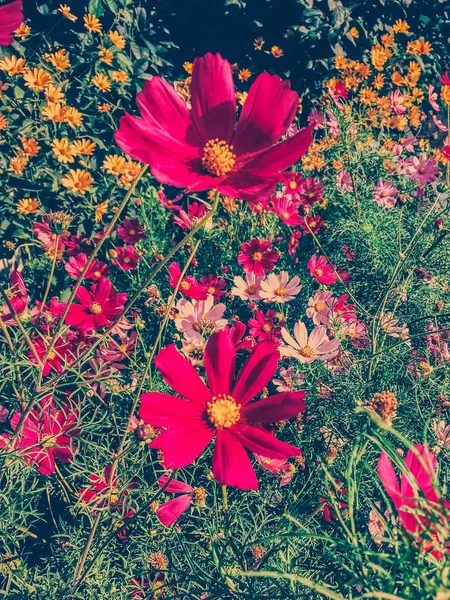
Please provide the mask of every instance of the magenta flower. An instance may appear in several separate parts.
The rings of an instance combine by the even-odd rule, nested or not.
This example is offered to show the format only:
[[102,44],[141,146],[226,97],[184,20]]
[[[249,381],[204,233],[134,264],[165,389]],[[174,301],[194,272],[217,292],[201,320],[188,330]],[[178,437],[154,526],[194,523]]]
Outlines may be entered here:
[[14,315],[19,318],[25,315],[28,309],[28,294],[22,276],[19,271],[15,270],[10,273],[10,287],[8,291],[8,295],[13,312],[12,312],[7,304],[4,304],[2,308],[1,307],[0,318],[9,325],[16,325]]
[[131,270],[135,270],[138,264],[139,258],[132,244],[127,246],[119,247],[116,250],[117,254],[116,258],[113,262],[113,265],[120,268],[125,271]]
[[[48,376],[52,369],[58,373],[62,373],[65,365],[71,363],[74,357],[72,344],[59,337],[52,350],[49,354],[46,363],[43,365],[42,372],[44,376]],[[37,355],[42,362],[47,352],[48,345],[42,337],[39,337],[32,342]],[[31,350],[28,355],[32,363],[36,363],[36,360]]]
[[[181,282],[179,287],[179,291],[191,299],[200,300],[206,300],[208,296],[208,289],[206,285],[201,284],[192,276],[185,276]],[[172,288],[176,288],[181,277],[181,269],[177,262],[172,262],[169,266],[169,283]]]
[[116,143],[130,156],[149,165],[153,176],[162,183],[186,189],[190,192],[216,189],[223,195],[256,202],[269,196],[283,176],[283,172],[297,162],[304,155],[312,141],[311,129],[307,128],[279,143],[295,116],[298,108],[298,94],[290,89],[289,82],[265,73],[260,74],[251,87],[236,126],[236,99],[231,65],[218,54],[208,54],[194,60],[191,87],[191,111],[172,86],[157,76],[146,82],[143,91],[138,94],[136,99],[142,118],[125,115],[115,136]]
[[336,176],[336,184],[338,188],[339,189],[345,191],[351,191],[353,190],[353,186],[352,179],[350,173],[346,170],[341,170]]
[[271,243],[267,241],[256,238],[242,244],[238,257],[238,261],[243,267],[246,273],[253,273],[257,276],[263,277],[265,272],[273,269],[274,265],[278,260],[278,253],[274,250],[269,250]]
[[11,3],[0,6],[0,46],[8,46],[13,42],[14,36],[14,32],[23,21],[23,0],[16,0]]
[[376,203],[381,207],[389,208],[390,209],[394,207],[397,201],[398,195],[398,189],[392,185],[391,179],[384,182],[380,178],[374,191],[373,198]]
[[[86,254],[80,252],[80,253],[70,257],[68,261],[64,266],[65,269],[69,276],[77,280],[84,269],[86,265],[88,258]],[[94,261],[90,266],[85,276],[85,279],[90,279],[97,281],[103,277],[107,277],[109,273],[109,266],[102,262],[98,261]]]
[[298,191],[300,202],[304,207],[309,207],[316,203],[321,201],[323,197],[323,187],[321,183],[317,180],[313,178],[307,178],[302,180],[299,184]]
[[276,196],[273,198],[272,202],[274,210],[281,220],[287,225],[292,226],[296,226],[301,223],[302,219],[298,212],[299,207],[298,203],[293,200],[287,195],[280,198]]
[[317,257],[314,253],[307,264],[311,276],[315,278],[317,282],[329,285],[336,283],[337,279],[337,276],[335,272],[334,267],[329,264],[325,256]]
[[166,382],[181,398],[158,392],[142,394],[139,415],[146,424],[167,429],[151,442],[151,447],[162,450],[164,463],[167,468],[183,468],[198,458],[214,438],[214,448],[212,466],[213,473],[219,484],[233,486],[243,489],[258,489],[258,482],[246,450],[272,458],[284,458],[301,453],[298,448],[280,441],[267,431],[262,425],[291,418],[305,409],[305,392],[289,392],[272,396],[259,401],[250,402],[272,378],[278,365],[279,355],[273,343],[268,341],[257,344],[233,383],[236,365],[236,351],[228,329],[212,334],[205,348],[205,370],[209,388],[200,377],[193,366],[171,345],[162,350],[154,362]]
[[[199,506],[205,506],[206,492],[201,488],[195,488],[185,483],[172,479],[167,486],[164,491],[168,493],[174,493],[179,494],[177,497],[160,505],[156,512],[159,519],[164,526],[168,527],[174,524],[193,502]],[[158,479],[158,485],[162,488],[166,485],[169,480],[169,476],[165,475]]]
[[127,243],[131,243],[132,244],[138,242],[146,237],[146,233],[143,229],[138,219],[125,219],[122,224],[122,225],[117,228],[118,235],[121,240]]
[[281,336],[281,326],[285,321],[281,322],[278,317],[278,313],[274,310],[269,309],[265,314],[262,310],[258,310],[254,313],[254,317],[249,319],[248,323],[250,335],[260,341],[263,340],[271,340],[275,343]]
[[391,105],[392,109],[396,115],[403,114],[406,112],[406,108],[403,103],[404,103],[404,97],[401,93],[399,89],[395,89],[394,91],[389,94]]
[[419,157],[412,157],[408,159],[407,167],[410,176],[412,180],[417,181],[421,185],[434,182],[439,171],[435,161],[433,159],[427,160],[425,155],[423,154]]

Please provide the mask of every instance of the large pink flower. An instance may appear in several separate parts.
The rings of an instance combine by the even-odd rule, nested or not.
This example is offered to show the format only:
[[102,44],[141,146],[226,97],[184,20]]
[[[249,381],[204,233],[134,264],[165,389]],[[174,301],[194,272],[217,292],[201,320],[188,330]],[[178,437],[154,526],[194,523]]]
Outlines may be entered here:
[[258,489],[258,482],[246,450],[271,458],[284,458],[301,453],[298,448],[278,440],[261,425],[291,418],[305,409],[305,392],[287,392],[275,395],[256,402],[250,402],[272,378],[278,365],[279,355],[272,341],[265,341],[257,345],[235,379],[236,351],[228,329],[213,334],[209,339],[205,351],[205,370],[209,388],[205,384],[193,366],[171,345],[162,350],[155,360],[155,364],[168,385],[183,398],[157,392],[142,394],[139,415],[147,424],[167,429],[151,442],[151,447],[161,449],[164,456],[164,463],[167,468],[181,468],[187,466],[199,457],[210,442],[215,439],[212,467],[215,478],[221,485],[229,485],[244,489]]
[[208,53],[194,61],[191,88],[191,111],[172,86],[159,77],[153,77],[136,97],[142,118],[125,114],[115,135],[116,143],[132,157],[150,165],[153,176],[162,183],[188,189],[189,192],[216,189],[224,195],[254,201],[265,200],[283,178],[282,172],[297,162],[306,152],[312,141],[311,126],[277,144],[295,118],[298,106],[298,94],[290,89],[290,83],[267,73],[260,74],[250,89],[236,126],[236,101],[231,65],[218,54]]
[[12,42],[14,38],[13,33],[23,21],[23,14],[22,10],[23,0],[14,0],[12,3],[0,6],[0,46],[9,46]]

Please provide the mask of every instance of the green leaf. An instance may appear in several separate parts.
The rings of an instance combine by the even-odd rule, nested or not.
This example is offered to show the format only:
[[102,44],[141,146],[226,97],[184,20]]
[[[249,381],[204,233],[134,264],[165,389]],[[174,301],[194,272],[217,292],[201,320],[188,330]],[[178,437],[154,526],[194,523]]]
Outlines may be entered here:
[[89,1],[88,10],[89,14],[93,14],[98,17],[104,14],[104,8],[102,0],[91,0]]

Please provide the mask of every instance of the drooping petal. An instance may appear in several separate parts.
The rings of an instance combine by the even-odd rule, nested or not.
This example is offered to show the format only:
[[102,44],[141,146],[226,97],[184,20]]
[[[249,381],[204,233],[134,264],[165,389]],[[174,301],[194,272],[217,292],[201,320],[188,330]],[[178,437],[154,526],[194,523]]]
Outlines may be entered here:
[[259,423],[264,424],[273,423],[290,419],[306,409],[304,398],[306,397],[306,392],[302,391],[296,392],[283,392],[253,403],[247,404],[243,410],[243,415],[246,421],[250,423]]
[[211,394],[206,386],[191,363],[180,354],[174,345],[170,345],[162,350],[155,359],[155,364],[166,382],[173,390],[185,398],[196,404],[205,405],[211,398]]
[[244,448],[234,435],[227,430],[219,430],[217,433],[213,457],[212,466],[214,476],[219,484],[233,486],[242,489],[258,489],[258,481],[250,460]]
[[258,394],[272,378],[276,370],[278,364],[279,356],[278,350],[273,342],[267,340],[256,345],[250,356],[242,368],[239,373],[231,394],[239,404],[244,405]]
[[199,457],[214,436],[214,430],[196,423],[192,424],[189,423],[184,426],[174,426],[162,433],[150,443],[152,448],[159,448],[163,452],[164,458],[164,464],[166,468],[183,468],[190,464]]
[[[406,455],[405,466],[410,472],[412,476],[417,482],[418,487],[427,499],[433,502],[438,502],[439,500],[433,485],[433,478],[435,475],[437,460],[436,456],[430,451],[427,445],[416,444],[414,447],[416,451],[420,456],[422,460],[420,460],[414,450],[410,449]],[[402,473],[401,482],[401,493],[403,497],[410,498],[419,495],[414,490],[406,475]]]
[[158,480],[158,484],[161,488],[165,487],[165,491],[165,492],[170,493],[181,493],[188,494],[193,492],[193,488],[189,485],[183,482],[176,480],[172,479],[166,487],[167,482],[171,479],[168,475],[162,475]]
[[233,139],[234,150],[239,155],[244,153],[260,151],[272,145],[280,139],[292,122],[298,109],[298,94],[290,88],[290,82],[286,80],[282,81],[279,76],[262,73],[257,78],[251,87],[241,112],[239,120]]
[[191,91],[192,118],[201,137],[204,145],[208,140],[216,138],[230,143],[236,120],[236,107],[235,90],[230,63],[219,54],[206,53],[203,57],[195,58],[192,76]]
[[174,425],[179,425],[188,424],[195,421],[200,418],[199,407],[195,404],[171,395],[155,392],[152,392],[141,395],[141,405],[138,413],[140,417],[145,423],[158,427],[168,427]]
[[273,192],[278,182],[282,180],[283,175],[273,174],[263,176],[244,170],[238,169],[232,172],[221,182],[217,182],[215,187],[224,195],[234,198],[238,198],[252,202],[265,201]]
[[290,444],[280,441],[272,434],[260,427],[238,424],[233,429],[233,433],[247,450],[259,454],[268,458],[285,459],[290,456],[300,455],[300,449]]
[[386,452],[382,451],[379,459],[377,468],[380,479],[387,494],[390,496],[395,504],[400,499],[400,490],[398,480],[393,465]]
[[185,512],[192,502],[192,495],[188,494],[184,494],[180,496],[164,503],[157,509],[156,513],[162,524],[167,527],[173,525],[184,512]]
[[220,394],[229,394],[235,371],[236,355],[236,351],[228,330],[224,329],[211,335],[206,346],[204,354],[205,368],[208,382],[213,396]]

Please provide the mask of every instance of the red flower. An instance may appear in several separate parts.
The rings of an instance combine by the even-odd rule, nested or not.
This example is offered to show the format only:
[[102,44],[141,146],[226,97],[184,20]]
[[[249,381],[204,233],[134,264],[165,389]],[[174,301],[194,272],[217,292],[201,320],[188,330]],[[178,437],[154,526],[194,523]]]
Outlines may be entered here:
[[13,312],[11,312],[9,306],[5,304],[1,309],[0,318],[6,323],[10,325],[17,325],[13,315],[15,315],[19,318],[25,314],[28,308],[28,294],[22,277],[19,271],[13,270],[10,275],[10,287],[8,291],[8,295]]
[[307,265],[311,276],[315,278],[317,282],[327,284],[334,284],[337,280],[337,276],[335,272],[333,267],[328,263],[326,257],[324,256],[317,257],[314,253],[311,257]]
[[450,78],[447,70],[441,75],[439,77],[439,81],[445,86],[450,86]]
[[[52,397],[47,395],[40,403],[40,407],[32,410],[25,419],[20,434],[13,440],[12,449],[20,454],[28,464],[37,468],[39,472],[47,476],[52,474],[55,469],[55,457],[63,462],[70,462],[77,447],[72,438],[80,436],[77,426],[78,411],[67,405],[61,409],[57,408]],[[10,422],[11,428],[15,430],[23,413],[18,412],[13,415]],[[3,434],[0,438],[0,448],[6,448],[11,438],[11,434]]]
[[[181,495],[162,504],[157,510],[156,513],[162,524],[168,527],[175,523],[178,519],[187,509],[193,502],[203,507],[206,494],[201,488],[194,488],[187,484],[176,480],[171,480],[164,491],[168,493],[176,493]],[[161,488],[165,487],[170,478],[166,475],[159,478],[158,483]]]
[[107,326],[117,318],[123,310],[127,297],[127,293],[116,293],[113,288],[111,283],[108,279],[102,278],[97,283],[92,285],[90,291],[81,285],[78,290],[75,297],[81,304],[71,304],[65,320],[66,324],[76,327],[83,331],[84,333],[99,329]]
[[302,222],[300,225],[303,231],[308,234],[311,232],[314,234],[318,233],[325,223],[323,219],[319,214],[313,215],[310,213],[302,218]]
[[[81,252],[75,255],[70,257],[64,267],[67,273],[74,279],[78,279],[85,267],[88,259],[87,255]],[[101,278],[109,275],[109,267],[105,263],[98,261],[93,261],[85,275],[85,279],[91,279],[97,281]]]
[[[208,296],[208,287],[197,282],[197,280],[192,276],[185,276],[181,282],[179,289],[179,291],[188,297],[197,300],[206,300]],[[181,270],[177,262],[172,262],[169,267],[169,283],[172,288],[176,288],[181,276]]]
[[123,505],[124,501],[130,490],[135,489],[139,484],[138,479],[133,479],[125,489],[120,490],[118,486],[118,479],[117,475],[111,476],[112,465],[107,465],[104,469],[104,473],[103,477],[93,474],[89,475],[89,479],[90,487],[81,489],[79,493],[82,500],[94,507],[102,507],[108,505],[112,508],[117,505]]
[[113,263],[113,265],[120,268],[125,271],[130,270],[135,270],[138,264],[139,258],[132,244],[127,246],[117,248],[117,254],[116,259]]
[[[432,555],[443,561],[444,555],[442,551],[444,544],[449,553],[448,543],[438,537],[443,528],[437,527],[438,522],[442,523],[447,531],[446,540],[449,535],[448,526],[449,512],[443,515],[443,510],[448,511],[450,504],[447,500],[441,500],[433,484],[436,473],[437,458],[430,450],[427,445],[414,444],[414,450],[410,449],[406,456],[405,465],[408,475],[402,473],[400,486],[392,464],[387,454],[383,451],[380,456],[378,463],[378,473],[385,490],[392,500],[397,510],[402,525],[408,532],[419,536],[425,533],[431,539],[425,540],[422,547],[423,551],[431,551]],[[418,496],[417,489],[421,492],[426,501]],[[417,541],[422,541],[420,536]],[[433,523],[430,517],[434,517]]]
[[275,343],[281,336],[281,327],[284,322],[280,322],[278,318],[278,314],[275,310],[269,309],[265,313],[261,310],[256,311],[253,318],[250,318],[248,322],[249,330],[251,336],[258,339],[259,341],[272,339]]
[[288,196],[282,196],[281,198],[277,197],[273,198],[272,202],[274,210],[279,217],[286,225],[295,226],[299,225],[302,221],[302,217],[298,213],[299,208],[298,203]]
[[445,145],[441,148],[441,152],[446,159],[449,160],[450,160],[450,147],[449,145]]
[[23,3],[22,0],[14,0],[12,3],[0,6],[0,46],[9,46],[12,42],[14,37],[13,33],[24,20],[22,8]]
[[122,241],[129,243],[135,243],[145,238],[146,237],[146,233],[142,228],[138,219],[125,219],[122,224],[117,230],[118,231],[118,235]]
[[[43,367],[42,372],[44,376],[48,376],[52,369],[58,373],[62,373],[65,364],[69,364],[73,359],[73,349],[72,344],[59,337],[53,349],[50,353],[46,362]],[[42,362],[47,352],[47,342],[42,338],[40,337],[33,341],[33,345],[37,354]],[[36,360],[34,356],[30,351],[28,355],[32,363],[36,363]]]
[[309,207],[316,203],[321,201],[323,197],[323,188],[320,182],[313,178],[304,179],[299,183],[297,191],[299,196],[300,202],[304,207]]
[[189,192],[215,189],[224,195],[256,202],[267,197],[284,176],[282,172],[297,162],[306,152],[312,141],[311,127],[306,128],[282,142],[276,143],[284,134],[296,115],[298,104],[298,94],[290,89],[290,83],[263,72],[252,85],[236,126],[236,101],[231,65],[218,54],[207,53],[204,57],[194,59],[191,88],[191,111],[171,85],[158,76],[145,83],[144,90],[137,95],[137,102],[143,119],[126,114],[121,120],[115,139],[120,148],[137,160],[149,164],[153,175],[159,182],[182,188],[188,188]]
[[151,442],[151,447],[162,450],[166,468],[182,468],[197,460],[211,440],[216,438],[212,462],[213,475],[220,484],[233,486],[243,489],[258,489],[258,482],[246,450],[272,458],[283,458],[301,453],[298,448],[278,440],[261,425],[291,418],[305,409],[305,392],[288,392],[274,395],[256,402],[250,402],[272,378],[277,368],[279,356],[272,342],[266,341],[257,345],[239,373],[233,385],[236,362],[236,351],[228,329],[212,334],[205,348],[205,368],[209,389],[191,364],[171,345],[161,351],[155,361],[156,366],[169,386],[183,397],[181,398],[157,392],[142,394],[139,415],[149,425],[168,428]]
[[246,273],[256,273],[254,274],[261,277],[265,275],[265,271],[269,271],[273,269],[274,265],[278,260],[278,253],[274,250],[267,250],[271,247],[271,243],[267,241],[256,238],[242,244],[238,257],[238,261],[243,267]]
[[225,295],[226,281],[222,278],[221,278],[214,274],[209,274],[208,276],[204,276],[200,277],[200,284],[207,286],[207,291],[209,295],[213,295],[215,303],[219,300],[221,296]]

